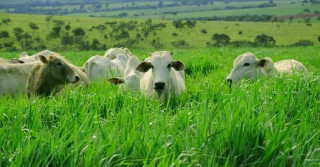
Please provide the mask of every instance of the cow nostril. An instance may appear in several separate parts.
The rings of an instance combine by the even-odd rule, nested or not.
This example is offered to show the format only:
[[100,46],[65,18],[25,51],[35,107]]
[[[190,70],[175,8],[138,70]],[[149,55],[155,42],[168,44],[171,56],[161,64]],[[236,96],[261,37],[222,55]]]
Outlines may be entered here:
[[155,85],[155,89],[164,89],[165,85],[165,83],[163,82],[156,82]]
[[227,79],[227,82],[232,83],[232,79]]
[[79,81],[80,79],[80,77],[76,75],[75,77],[76,81]]

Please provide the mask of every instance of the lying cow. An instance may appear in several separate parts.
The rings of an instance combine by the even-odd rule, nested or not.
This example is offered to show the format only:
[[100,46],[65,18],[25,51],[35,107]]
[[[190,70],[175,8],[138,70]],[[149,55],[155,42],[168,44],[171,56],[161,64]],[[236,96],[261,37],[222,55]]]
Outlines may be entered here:
[[0,63],[5,63],[14,64],[25,63],[23,61],[16,59],[8,59],[0,58]]
[[9,94],[14,95],[14,96],[20,94],[18,93],[24,94],[28,77],[33,66],[37,62],[32,62],[28,63],[16,64],[4,63],[0,63],[0,96]]
[[124,71],[124,74],[122,78],[112,78],[108,79],[108,81],[116,85],[120,85],[120,88],[123,89],[135,91],[138,91],[140,87],[140,81],[141,73],[138,71],[136,69],[140,63],[140,62],[136,56],[132,56],[129,60]]
[[44,56],[40,55],[39,57],[41,62],[38,62],[34,65],[28,78],[27,85],[27,92],[29,97],[33,94],[37,95],[46,96],[50,95],[53,91],[53,95],[54,94],[58,92],[62,89],[64,88],[66,83],[75,83],[80,80],[80,78],[76,73],[69,65],[69,63],[59,57],[53,54],[48,57],[48,59]]
[[284,60],[274,63],[273,62],[271,58],[267,57],[259,60],[256,57],[253,53],[247,52],[237,57],[234,61],[234,67],[230,74],[227,76],[226,80],[231,83],[235,83],[240,82],[242,78],[255,79],[262,76],[263,75],[268,76],[266,77],[273,76],[279,74],[287,74],[291,75],[294,72],[307,72],[305,66],[301,63],[297,61],[292,59],[288,60]]
[[[44,50],[31,56],[27,56],[29,55],[25,52],[21,53],[20,57],[19,55],[19,60],[26,62],[35,62],[40,61],[40,56],[43,56],[47,58],[48,59],[50,55],[55,54],[53,55],[57,56],[65,61],[67,61],[59,54],[55,52],[48,50]],[[73,86],[86,86],[89,84],[89,80],[87,75],[78,67],[72,64],[68,61],[68,65],[75,71],[80,78],[79,82],[78,82]]]
[[160,98],[165,100],[169,98],[172,93],[176,95],[180,95],[186,89],[184,76],[178,71],[182,71],[186,68],[183,63],[179,61],[174,61],[172,58],[172,52],[163,51],[159,51],[151,54],[150,58],[146,61],[143,62],[138,65],[137,70],[144,73],[141,77],[140,84],[140,88],[142,92],[149,98],[153,97]]
[[83,68],[86,73],[88,76],[90,81],[97,81],[105,79],[113,76],[118,77],[122,76],[125,69],[127,63],[127,59],[125,55],[118,55],[114,60],[101,56],[94,56],[89,59],[84,65]]
[[117,58],[118,55],[123,55],[128,59],[132,56],[133,56],[129,49],[127,48],[111,48],[109,49],[105,52],[104,57],[108,58],[112,60]]
[[31,56],[30,56],[25,52],[21,53],[18,59],[19,60],[23,61],[24,62],[31,62],[40,61],[40,60],[39,56],[41,55],[46,57],[47,58],[53,53],[57,55],[58,55],[58,54],[49,50],[46,50],[42,51]]

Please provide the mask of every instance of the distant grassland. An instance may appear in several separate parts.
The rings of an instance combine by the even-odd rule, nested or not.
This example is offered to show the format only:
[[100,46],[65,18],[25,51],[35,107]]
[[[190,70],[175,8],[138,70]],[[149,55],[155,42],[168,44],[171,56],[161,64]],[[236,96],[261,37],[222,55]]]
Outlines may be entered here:
[[[320,23],[313,23],[310,27],[302,23],[278,23],[238,22],[210,21],[197,21],[195,28],[178,30],[172,26],[172,20],[160,20],[154,19],[153,23],[166,23],[167,27],[156,34],[151,34],[146,40],[140,40],[131,47],[140,48],[154,48],[151,45],[151,40],[159,38],[160,43],[164,45],[163,48],[172,48],[171,42],[183,40],[190,44],[189,48],[202,48],[207,47],[207,42],[214,43],[211,39],[212,35],[216,33],[223,33],[229,35],[232,41],[239,40],[244,40],[253,41],[257,35],[264,34],[274,37],[277,45],[290,45],[300,40],[312,40],[316,46],[320,44],[317,39],[320,34]],[[5,40],[1,39],[4,42],[12,41],[17,42],[13,33],[13,29],[16,27],[21,27],[25,32],[29,32],[33,37],[38,36],[43,39],[46,46],[50,49],[58,50],[62,49],[60,39],[54,39],[46,40],[47,35],[56,24],[51,21],[46,23],[45,19],[47,16],[43,15],[9,14],[1,13],[0,18],[9,18],[13,21],[8,24],[1,24],[0,31],[4,30],[9,32],[10,38]],[[65,25],[70,24],[71,26],[71,30],[81,26],[86,32],[86,37],[88,40],[97,39],[102,43],[107,45],[107,47],[111,47],[117,43],[113,38],[103,39],[104,34],[110,35],[112,29],[108,26],[106,32],[102,33],[97,30],[88,31],[94,26],[97,26],[106,22],[110,22],[114,21],[119,22],[124,22],[132,20],[137,21],[141,23],[147,20],[143,19],[126,19],[104,18],[96,18],[73,16],[53,16],[52,20],[61,20],[65,22]],[[31,30],[29,26],[30,22],[36,23],[41,28],[38,30]],[[129,33],[131,39],[136,39],[136,32],[133,31]],[[200,30],[205,29],[207,30],[207,34],[202,34]],[[173,37],[173,33],[179,34]],[[242,30],[242,35],[238,34]]]

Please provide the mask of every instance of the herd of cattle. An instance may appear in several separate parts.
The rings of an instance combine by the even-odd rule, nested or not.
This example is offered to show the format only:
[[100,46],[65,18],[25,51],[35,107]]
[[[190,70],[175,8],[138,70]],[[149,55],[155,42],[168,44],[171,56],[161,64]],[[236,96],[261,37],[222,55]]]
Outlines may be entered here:
[[[181,61],[173,60],[173,52],[161,51],[152,53],[142,62],[126,48],[112,48],[107,50],[104,56],[92,56],[81,68],[74,65],[59,54],[48,50],[43,51],[31,56],[24,52],[20,55],[18,59],[11,59],[11,60],[0,58],[0,96],[9,95],[27,94],[29,97],[33,95],[46,96],[53,94],[57,94],[74,87],[86,87],[92,82],[107,80],[113,84],[120,85],[121,89],[130,90],[137,92],[140,91],[149,98],[154,97],[162,99],[167,99],[172,94],[179,95],[186,90],[185,81],[185,73],[184,75],[185,66]],[[227,76],[226,80],[231,83],[238,83],[242,78],[255,79],[263,75],[268,76],[272,76],[285,73],[290,75],[294,72],[308,72],[303,64],[295,60],[284,60],[274,63],[271,58],[257,59],[255,55],[248,52],[237,57],[234,61],[234,67],[230,74]]]

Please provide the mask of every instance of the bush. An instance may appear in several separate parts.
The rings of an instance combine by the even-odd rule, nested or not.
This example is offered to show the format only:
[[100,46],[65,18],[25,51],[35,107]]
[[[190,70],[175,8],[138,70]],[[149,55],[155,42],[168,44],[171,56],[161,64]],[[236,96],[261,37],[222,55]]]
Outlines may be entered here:
[[70,33],[65,33],[61,38],[61,44],[64,45],[72,45],[74,42],[74,40],[72,36],[70,35],[68,34]]
[[215,45],[218,46],[225,46],[229,44],[230,42],[230,37],[228,35],[224,34],[213,34],[212,38],[211,39],[215,41]]
[[60,35],[61,27],[56,26],[55,28],[54,26],[48,36],[50,38],[56,38],[60,37]]
[[32,30],[38,30],[39,28],[35,23],[31,22],[30,21],[29,26]]
[[207,30],[205,29],[201,29],[201,33],[203,34],[207,34]]
[[8,32],[6,31],[1,31],[0,34],[0,38],[9,38],[10,37]]
[[233,41],[229,44],[235,47],[254,47],[255,45],[255,43],[250,41],[244,40],[240,40],[236,41]]
[[72,31],[72,33],[76,36],[85,36],[86,32],[80,27],[77,28]]
[[309,40],[299,40],[299,41],[293,44],[293,46],[313,46],[314,44],[315,43]]
[[171,41],[172,46],[173,46],[177,48],[181,48],[190,46],[189,45],[189,43],[184,40],[180,40],[172,42]]
[[320,42],[320,34],[318,37],[318,41]]
[[276,42],[276,41],[272,36],[268,36],[268,35],[263,34],[261,35],[256,36],[255,41],[256,44],[262,46],[274,46]]
[[178,34],[176,33],[172,33],[172,36],[178,36]]

